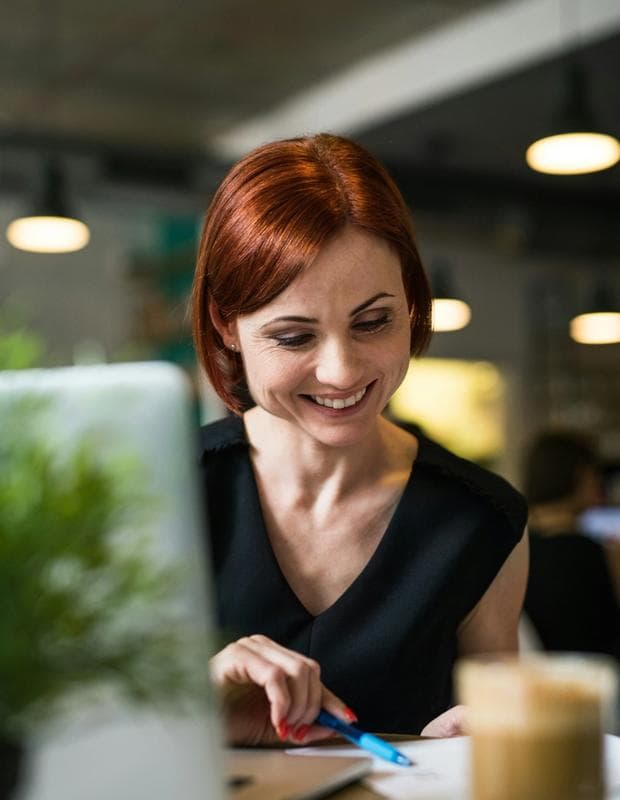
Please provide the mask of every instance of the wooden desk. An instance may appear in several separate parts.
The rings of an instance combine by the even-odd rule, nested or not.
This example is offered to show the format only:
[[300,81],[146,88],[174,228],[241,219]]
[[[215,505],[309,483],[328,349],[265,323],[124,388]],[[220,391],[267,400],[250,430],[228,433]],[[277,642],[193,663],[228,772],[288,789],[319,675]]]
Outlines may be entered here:
[[384,796],[376,793],[366,786],[361,783],[363,782],[358,782],[334,793],[329,796],[329,800],[384,800]]

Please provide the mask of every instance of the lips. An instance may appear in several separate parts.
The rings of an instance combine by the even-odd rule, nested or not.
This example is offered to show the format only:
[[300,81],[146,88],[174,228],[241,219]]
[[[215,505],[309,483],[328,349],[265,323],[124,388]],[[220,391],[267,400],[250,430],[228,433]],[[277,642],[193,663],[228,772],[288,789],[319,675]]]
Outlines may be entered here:
[[363,389],[345,398],[331,398],[318,395],[308,395],[312,400],[319,405],[337,410],[351,407],[359,403],[364,396],[368,387],[364,387]]

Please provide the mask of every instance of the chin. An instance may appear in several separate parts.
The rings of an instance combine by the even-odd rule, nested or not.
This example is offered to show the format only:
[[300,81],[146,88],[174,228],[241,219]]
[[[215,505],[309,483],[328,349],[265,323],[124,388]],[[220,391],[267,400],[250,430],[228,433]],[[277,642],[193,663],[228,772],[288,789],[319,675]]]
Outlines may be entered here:
[[324,446],[334,448],[345,448],[353,446],[363,441],[375,428],[377,417],[373,416],[371,420],[361,421],[359,423],[346,425],[320,425],[312,424],[303,426],[304,431],[311,437]]

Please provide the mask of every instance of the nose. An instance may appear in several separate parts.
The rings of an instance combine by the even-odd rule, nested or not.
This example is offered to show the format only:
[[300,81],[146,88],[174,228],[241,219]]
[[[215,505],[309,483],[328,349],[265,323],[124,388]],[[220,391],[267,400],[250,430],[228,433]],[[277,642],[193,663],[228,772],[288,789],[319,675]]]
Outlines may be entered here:
[[317,379],[322,385],[331,387],[337,390],[342,391],[352,388],[358,388],[363,372],[363,368],[354,342],[338,339],[332,339],[325,342],[318,352],[315,373]]

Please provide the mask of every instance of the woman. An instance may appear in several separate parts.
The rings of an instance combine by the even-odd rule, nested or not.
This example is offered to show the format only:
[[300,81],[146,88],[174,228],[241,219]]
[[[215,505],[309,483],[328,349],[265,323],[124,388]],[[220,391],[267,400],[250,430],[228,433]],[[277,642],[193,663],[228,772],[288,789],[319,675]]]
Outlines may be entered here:
[[326,134],[268,144],[247,155],[230,171],[212,200],[201,239],[193,295],[194,337],[198,355],[215,389],[235,416],[204,428],[202,462],[209,505],[219,618],[233,642],[212,659],[211,674],[223,693],[231,741],[251,743],[288,739],[307,742],[328,734],[313,724],[320,706],[375,731],[440,734],[460,732],[459,709],[443,714],[451,703],[451,669],[458,654],[516,650],[516,628],[526,580],[525,507],[519,495],[501,479],[388,422],[381,413],[406,374],[410,357],[424,351],[430,336],[430,292],[401,195],[381,165],[363,148],[346,139]]

